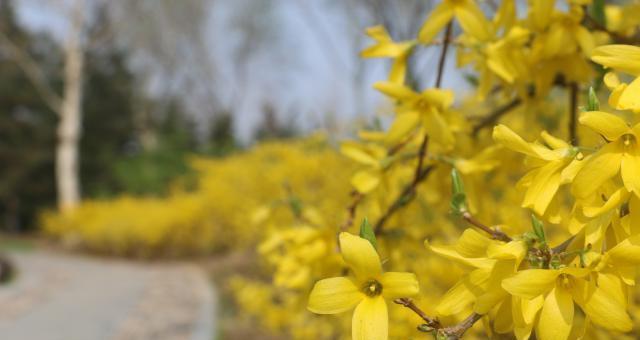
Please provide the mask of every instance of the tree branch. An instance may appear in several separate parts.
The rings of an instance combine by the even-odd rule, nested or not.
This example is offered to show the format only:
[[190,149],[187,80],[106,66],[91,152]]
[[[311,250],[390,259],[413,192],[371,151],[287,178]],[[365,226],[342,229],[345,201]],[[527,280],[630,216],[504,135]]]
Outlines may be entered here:
[[569,140],[574,146],[579,144],[577,133],[577,121],[578,109],[577,105],[578,101],[578,83],[573,82],[568,85],[569,91],[569,124],[568,128]]
[[411,310],[424,320],[427,328],[441,335],[443,335],[449,340],[454,340],[461,339],[465,332],[473,326],[478,321],[483,317],[477,313],[473,313],[459,323],[455,325],[444,328],[437,318],[433,318],[429,316],[417,306],[413,302],[410,298],[402,298],[394,300],[394,303],[401,305]]
[[0,45],[6,49],[7,49],[16,63],[22,70],[40,95],[49,108],[57,114],[60,112],[62,104],[62,99],[60,95],[56,93],[48,82],[44,73],[35,60],[26,52],[9,39],[4,32],[0,31]]
[[522,99],[519,97],[517,97],[512,100],[506,104],[498,108],[494,111],[488,115],[483,117],[472,129],[472,135],[476,136],[480,130],[494,123],[505,114],[509,112],[517,107],[522,103]]
[[353,225],[353,222],[355,218],[356,210],[358,205],[365,196],[356,190],[351,191],[351,196],[353,199],[351,203],[347,208],[347,217],[341,226],[340,230],[344,231]]
[[512,238],[503,232],[497,229],[492,228],[487,226],[474,218],[472,214],[466,211],[462,215],[463,219],[472,225],[482,230],[488,234],[494,239],[506,242],[512,241]]

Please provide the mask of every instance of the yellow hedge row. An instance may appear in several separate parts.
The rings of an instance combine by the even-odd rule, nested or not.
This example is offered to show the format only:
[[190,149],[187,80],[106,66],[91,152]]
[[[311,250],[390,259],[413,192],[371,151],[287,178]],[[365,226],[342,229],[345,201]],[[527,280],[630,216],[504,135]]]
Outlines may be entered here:
[[[311,205],[324,215],[343,209],[349,199],[344,193],[344,188],[348,188],[349,178],[353,165],[328,144],[323,136],[318,135],[302,140],[271,141],[260,144],[247,151],[221,159],[193,158],[192,165],[198,174],[196,190],[174,189],[168,197],[156,198],[123,196],[112,200],[85,201],[75,210],[65,213],[48,212],[42,215],[42,226],[45,233],[63,241],[67,244],[97,252],[140,257],[163,256],[176,256],[204,254],[234,246],[248,246],[256,243],[264,233],[263,228],[257,228],[257,222],[272,212],[295,215],[304,205]],[[341,216],[336,216],[336,221],[326,221],[335,225]],[[284,205],[289,209],[271,209]]]

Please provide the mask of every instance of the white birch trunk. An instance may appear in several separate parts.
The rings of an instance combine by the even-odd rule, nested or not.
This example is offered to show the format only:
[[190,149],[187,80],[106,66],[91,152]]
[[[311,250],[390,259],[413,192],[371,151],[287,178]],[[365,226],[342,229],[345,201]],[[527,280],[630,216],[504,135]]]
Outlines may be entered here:
[[64,48],[65,59],[64,78],[64,91],[61,108],[59,114],[58,137],[56,148],[56,175],[58,202],[59,210],[67,210],[76,207],[80,199],[79,162],[79,144],[81,133],[81,111],[84,53],[82,45],[82,35],[84,27],[84,0],[76,0],[72,12],[69,30]]

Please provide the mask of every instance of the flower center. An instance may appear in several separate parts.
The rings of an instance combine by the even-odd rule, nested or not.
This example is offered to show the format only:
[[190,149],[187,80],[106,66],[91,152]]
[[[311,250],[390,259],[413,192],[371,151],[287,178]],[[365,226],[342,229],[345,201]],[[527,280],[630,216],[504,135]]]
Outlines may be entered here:
[[622,136],[623,145],[626,147],[628,147],[632,146],[636,144],[636,139],[634,135],[630,134],[626,134]]
[[377,296],[381,294],[383,289],[382,285],[377,281],[375,280],[370,280],[366,282],[365,282],[362,287],[362,292],[366,295],[370,297],[372,297]]

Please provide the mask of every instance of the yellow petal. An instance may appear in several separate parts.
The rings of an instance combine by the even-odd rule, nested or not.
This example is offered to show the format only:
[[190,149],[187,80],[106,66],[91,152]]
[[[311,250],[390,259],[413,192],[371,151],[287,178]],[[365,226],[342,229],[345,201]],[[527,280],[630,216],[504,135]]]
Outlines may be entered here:
[[401,84],[405,83],[405,79],[407,71],[407,61],[410,53],[405,53],[395,58],[390,71],[388,80],[393,83]]
[[599,207],[593,206],[584,206],[583,211],[584,215],[588,217],[594,217],[599,216],[621,205],[627,201],[630,195],[629,191],[624,188],[620,188],[613,193],[608,199],[603,206]]
[[478,268],[491,268],[495,262],[495,260],[486,258],[468,258],[463,256],[456,251],[455,247],[449,246],[438,246],[432,245],[427,241],[425,241],[425,246],[431,251],[439,255],[466,265]]
[[419,32],[419,41],[426,44],[431,42],[443,27],[444,28],[452,18],[454,14],[454,8],[450,1],[443,1],[430,13]]
[[393,299],[398,298],[416,296],[419,292],[419,284],[416,275],[412,273],[402,272],[387,272],[381,275],[380,282],[383,288],[382,293],[384,297]]
[[585,198],[593,193],[607,181],[616,175],[619,171],[622,158],[621,149],[617,142],[607,144],[603,147],[587,161],[575,177],[572,186],[572,193],[579,198]]
[[559,286],[553,289],[548,295],[545,300],[536,329],[537,338],[541,340],[563,340],[567,339],[570,333],[573,322],[574,312],[574,303],[571,294]]
[[583,308],[584,311],[595,324],[608,329],[623,332],[627,332],[631,330],[633,325],[631,320],[626,311],[625,303],[620,301],[615,291],[621,289],[619,283],[606,277],[598,278],[598,284],[586,299]]
[[501,124],[494,127],[493,134],[493,140],[514,151],[522,153],[532,157],[548,160],[558,159],[558,155],[553,152],[553,151],[538,145],[524,141],[520,136],[504,125]]
[[588,127],[597,133],[603,135],[608,141],[615,141],[623,135],[630,132],[630,129],[624,120],[617,116],[609,113],[598,111],[590,111],[582,114],[579,120],[581,124]]
[[380,173],[373,171],[362,170],[354,174],[351,180],[351,184],[355,187],[357,191],[364,194],[368,193],[372,191],[379,185],[380,181]]
[[487,247],[493,242],[490,238],[483,234],[473,229],[469,228],[462,233],[455,246],[455,250],[464,257],[471,258],[477,258],[484,257],[487,251]]
[[354,272],[359,282],[365,282],[370,279],[378,278],[382,272],[379,256],[369,241],[345,232],[341,232],[339,236],[340,247],[343,259],[350,267]]
[[344,155],[360,163],[373,166],[378,166],[378,160],[370,154],[366,152],[362,145],[354,142],[343,142],[340,147],[340,152]]
[[608,255],[616,264],[625,265],[631,265],[636,266],[640,265],[640,235],[635,235],[622,241],[608,251]]
[[547,145],[548,145],[553,149],[564,149],[569,148],[572,146],[570,144],[565,141],[550,134],[546,131],[542,131],[541,133],[541,137]]
[[398,100],[402,100],[415,99],[418,95],[418,94],[406,86],[397,83],[391,82],[377,82],[372,86],[377,90],[388,96]]
[[331,314],[340,313],[351,309],[362,300],[365,296],[351,280],[345,277],[335,277],[318,281],[314,286],[310,294],[307,308],[314,313],[323,314]]
[[381,295],[373,298],[364,298],[360,304],[356,308],[353,315],[352,324],[352,340],[388,340],[388,315],[386,303]]
[[545,165],[538,171],[526,193],[523,202],[523,207],[531,208],[539,215],[544,215],[549,204],[558,190],[561,180],[561,169],[565,163],[563,160],[556,160]]
[[523,259],[526,254],[528,249],[526,243],[522,240],[517,240],[505,244],[501,243],[494,243],[489,246],[487,250],[487,255],[491,258],[504,260],[511,259],[515,259],[519,263]]
[[494,328],[496,332],[502,334],[507,333],[513,330],[512,308],[512,304],[511,299],[505,299],[500,306],[495,316],[494,323]]
[[628,45],[606,45],[595,48],[592,55],[592,60],[597,63],[620,71],[634,75],[640,75],[640,47]]
[[536,269],[522,270],[512,277],[505,279],[502,283],[502,287],[508,292],[513,295],[528,299],[532,299],[549,291],[555,286],[556,278],[560,275],[560,271],[556,270]]
[[437,313],[441,315],[452,315],[460,313],[471,305],[476,299],[476,297],[483,293],[486,288],[490,274],[490,270],[486,269],[477,269],[466,275],[451,288],[443,297],[436,308]]
[[388,132],[385,141],[389,145],[393,145],[408,137],[409,135],[416,127],[419,124],[420,120],[419,114],[414,112],[410,112],[397,115]]
[[489,22],[487,21],[479,7],[476,4],[474,0],[466,0],[461,4],[456,4],[454,12],[457,19],[463,31],[467,34],[476,38],[481,41],[488,41],[491,37]]
[[621,164],[621,174],[625,188],[628,190],[633,191],[635,194],[640,196],[640,152],[638,152],[636,147],[629,150],[623,154]]

